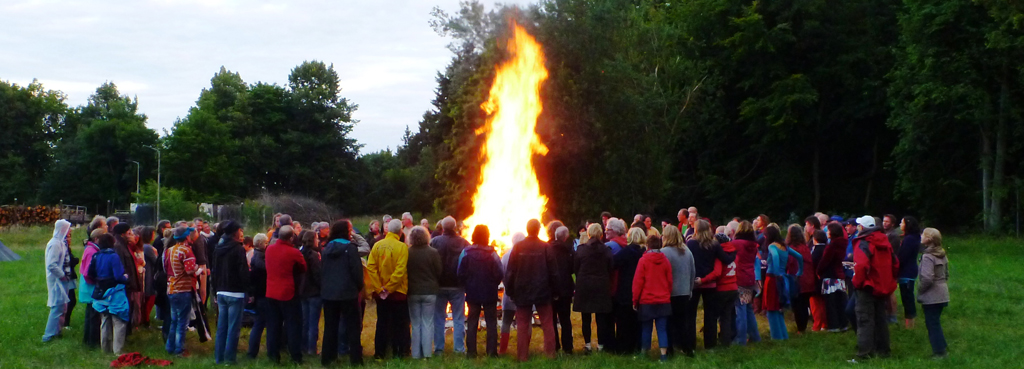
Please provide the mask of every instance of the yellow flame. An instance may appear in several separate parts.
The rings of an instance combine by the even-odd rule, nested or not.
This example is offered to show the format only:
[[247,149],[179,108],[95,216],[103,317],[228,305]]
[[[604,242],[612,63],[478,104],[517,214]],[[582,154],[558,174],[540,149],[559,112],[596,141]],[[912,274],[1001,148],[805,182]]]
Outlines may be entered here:
[[[473,197],[473,214],[464,221],[465,226],[464,234],[468,239],[475,224],[486,224],[489,228],[493,242],[497,244],[500,252],[511,243],[512,235],[516,232],[524,232],[528,220],[541,218],[546,209],[547,198],[540,193],[538,181],[532,162],[533,154],[547,155],[548,150],[539,140],[535,132],[536,123],[542,109],[539,93],[540,85],[548,76],[541,47],[521,26],[514,24],[514,37],[508,41],[508,48],[512,58],[499,66],[488,101],[481,105],[489,117],[481,133],[486,134],[486,140],[481,152],[482,160],[481,180]],[[546,241],[546,232],[542,230],[540,237]]]

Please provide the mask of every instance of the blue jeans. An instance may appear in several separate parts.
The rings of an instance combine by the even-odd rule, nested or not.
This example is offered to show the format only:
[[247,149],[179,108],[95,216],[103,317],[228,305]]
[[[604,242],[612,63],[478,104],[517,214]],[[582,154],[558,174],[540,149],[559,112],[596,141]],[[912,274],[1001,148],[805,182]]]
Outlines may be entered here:
[[410,295],[408,299],[411,328],[411,354],[413,359],[430,358],[432,354],[432,338],[435,337],[434,333],[435,328],[432,313],[436,303],[437,295]]
[[63,319],[67,304],[63,303],[49,308],[50,309],[44,334],[42,338],[42,342],[48,342],[61,333],[61,328],[63,325]]
[[942,355],[946,354],[947,346],[940,320],[943,309],[949,304],[947,303],[940,303],[938,304],[932,304],[922,305],[923,310],[925,317],[925,322],[928,333],[929,340],[933,350],[933,355]]
[[242,321],[242,313],[245,303],[245,298],[237,298],[218,294],[217,299],[219,310],[216,335],[215,340],[215,361],[217,364],[228,363],[235,363],[238,343]]
[[187,330],[186,329],[190,320],[191,306],[192,299],[191,292],[168,294],[168,298],[171,312],[170,329],[165,348],[168,353],[173,354],[181,354],[184,350],[185,339]]
[[642,327],[641,339],[642,353],[646,353],[650,350],[652,342],[652,329],[656,328],[659,344],[659,348],[669,348],[669,342],[667,329],[668,317],[659,317],[661,318],[656,318],[652,321],[648,320],[641,323]]
[[748,342],[759,342],[761,339],[759,334],[757,321],[753,309],[752,303],[741,304],[738,300],[735,306],[736,316],[736,328],[737,334],[734,342],[739,345],[744,345]]
[[442,288],[436,298],[434,317],[434,348],[435,352],[444,352],[446,343],[445,340],[445,323],[447,319],[447,308],[450,302],[452,308],[453,332],[453,338],[454,352],[459,353],[466,353],[465,344],[465,293],[464,289],[447,288]]
[[311,297],[301,299],[302,323],[302,343],[301,347],[304,353],[312,355],[316,355],[317,351],[319,335],[319,325],[321,316],[322,302],[321,297]]

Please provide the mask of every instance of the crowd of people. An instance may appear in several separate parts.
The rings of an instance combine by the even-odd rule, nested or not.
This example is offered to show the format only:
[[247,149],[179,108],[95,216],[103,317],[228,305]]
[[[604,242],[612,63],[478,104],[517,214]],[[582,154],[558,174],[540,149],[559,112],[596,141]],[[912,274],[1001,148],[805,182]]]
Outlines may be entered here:
[[[155,306],[168,354],[188,356],[184,336],[193,329],[203,343],[213,338],[215,363],[235,363],[244,316],[251,315],[247,355],[256,359],[266,332],[266,357],[279,363],[284,346],[295,363],[318,354],[324,366],[347,354],[352,365],[363,364],[362,333],[364,310],[372,302],[377,314],[373,356],[422,359],[445,354],[449,319],[453,331],[451,352],[477,357],[479,330],[485,330],[485,355],[492,357],[507,354],[513,324],[516,329],[516,360],[528,361],[533,327],[542,329],[544,355],[574,354],[574,340],[582,338],[584,355],[599,351],[623,355],[642,355],[650,350],[655,332],[662,362],[674,354],[694,356],[700,330],[704,348],[759,343],[758,314],[766,316],[772,341],[789,338],[785,311],[791,310],[797,333],[856,331],[857,360],[890,355],[889,325],[896,323],[898,289],[906,328],[912,329],[920,302],[934,356],[941,359],[948,353],[939,317],[948,302],[948,263],[939,230],[921,227],[915,217],[867,216],[850,219],[818,213],[783,229],[762,214],[749,221],[738,218],[716,228],[693,207],[679,211],[677,224],[665,220],[660,231],[649,216],[637,215],[631,224],[604,212],[601,221],[581,224],[578,239],[571,239],[569,228],[557,219],[544,226],[534,218],[506,245],[494,241],[486,224],[473,227],[470,240],[463,239],[461,225],[450,215],[438,222],[432,231],[426,218],[416,227],[411,214],[371,222],[368,235],[361,235],[348,220],[313,223],[306,229],[289,215],[277,214],[272,229],[248,238],[240,222],[227,221],[212,225],[202,219],[133,227],[114,218],[94,217],[79,260],[71,249],[71,223],[59,219],[45,253],[49,312],[43,342],[60,336],[78,302],[85,304],[84,344],[120,355],[131,332],[151,325]],[[572,311],[581,314],[582,337],[573,336]],[[216,330],[207,327],[206,308],[216,306]],[[698,329],[697,312],[703,309],[703,323]]]

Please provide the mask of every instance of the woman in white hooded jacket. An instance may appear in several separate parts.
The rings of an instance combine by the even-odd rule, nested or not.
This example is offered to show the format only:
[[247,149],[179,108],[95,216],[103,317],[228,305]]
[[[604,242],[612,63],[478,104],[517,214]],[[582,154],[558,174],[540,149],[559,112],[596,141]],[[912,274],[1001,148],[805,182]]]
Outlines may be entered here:
[[42,338],[42,342],[48,342],[61,333],[62,321],[69,299],[66,284],[69,278],[64,271],[64,266],[68,250],[68,239],[71,223],[62,219],[56,221],[53,236],[46,246],[45,255],[46,279],[48,295],[47,305],[50,309],[44,334]]

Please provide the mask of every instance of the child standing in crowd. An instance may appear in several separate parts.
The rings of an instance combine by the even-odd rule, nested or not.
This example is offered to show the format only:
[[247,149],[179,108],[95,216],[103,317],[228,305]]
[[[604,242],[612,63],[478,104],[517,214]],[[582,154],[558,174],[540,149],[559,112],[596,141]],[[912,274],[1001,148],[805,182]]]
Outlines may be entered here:
[[652,337],[652,328],[656,326],[662,363],[667,361],[667,353],[669,340],[667,332],[668,318],[671,314],[672,310],[670,297],[673,283],[672,268],[667,258],[661,251],[662,245],[661,238],[657,235],[648,237],[647,242],[648,250],[639,261],[632,284],[632,299],[633,307],[636,311],[642,328],[641,342],[642,348],[641,353],[649,353]]

